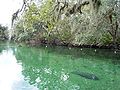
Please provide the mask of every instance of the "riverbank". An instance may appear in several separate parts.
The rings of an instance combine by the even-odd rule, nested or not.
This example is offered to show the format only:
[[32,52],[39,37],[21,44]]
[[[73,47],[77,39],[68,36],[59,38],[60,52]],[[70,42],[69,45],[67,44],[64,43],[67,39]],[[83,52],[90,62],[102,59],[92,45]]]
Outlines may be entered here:
[[[22,42],[18,41],[20,42],[12,40],[9,42],[18,44],[18,46],[27,46],[25,45],[32,47],[47,46],[62,46],[69,47],[84,48],[88,48],[103,49],[113,49],[120,50],[120,44],[117,44],[115,45],[111,43],[112,44],[102,45],[96,44],[98,45],[92,44],[93,45],[85,44],[77,44],[64,42],[57,40],[53,40],[49,41],[44,39],[42,40],[32,40],[20,41]],[[8,42],[7,38],[6,40],[0,40],[0,43],[7,43]]]
[[93,45],[95,44],[91,45],[87,44],[89,45],[85,44],[82,44],[84,45],[70,43],[64,42],[62,42],[58,40],[50,40],[52,41],[44,40],[37,40],[39,41],[32,40],[28,40],[30,41],[26,41],[25,44],[29,46],[36,46],[37,47],[42,45],[42,46],[46,45],[53,46],[62,46],[71,47],[84,48],[93,48],[106,49],[115,49],[120,50],[120,44],[115,44],[117,45],[111,44],[113,43],[106,45]]

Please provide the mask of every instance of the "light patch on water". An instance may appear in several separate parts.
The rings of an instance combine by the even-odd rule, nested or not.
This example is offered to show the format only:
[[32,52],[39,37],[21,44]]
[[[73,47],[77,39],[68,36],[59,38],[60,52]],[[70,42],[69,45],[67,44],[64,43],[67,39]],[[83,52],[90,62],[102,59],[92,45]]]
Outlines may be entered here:
[[[13,54],[13,50],[11,49],[7,49],[9,50],[3,50],[0,54],[0,90],[17,90],[15,89],[20,90],[28,90],[26,89],[20,89],[21,88],[24,86],[19,85],[25,83],[27,86],[31,86],[29,84],[25,82],[23,78],[24,78],[21,73],[22,69],[21,65],[17,64],[17,61],[15,55]],[[32,87],[32,85],[30,90],[36,90],[38,89],[33,89],[36,87]],[[14,87],[18,87],[20,88],[18,89]]]
[[50,68],[46,69],[48,68],[44,68],[44,71],[47,73],[52,74],[52,72]]
[[94,51],[96,52],[98,50],[95,49]]
[[65,81],[68,80],[69,76],[69,75],[64,73],[63,71],[61,75],[61,80]]
[[42,82],[41,81],[39,76],[35,81],[38,83]]
[[21,70],[21,66],[16,63],[16,59],[14,54],[13,56],[13,52],[12,49],[7,49],[9,50],[3,50],[1,54],[0,55],[0,90],[12,90],[12,87],[11,86],[13,85],[14,81],[20,81],[20,73],[22,69]]

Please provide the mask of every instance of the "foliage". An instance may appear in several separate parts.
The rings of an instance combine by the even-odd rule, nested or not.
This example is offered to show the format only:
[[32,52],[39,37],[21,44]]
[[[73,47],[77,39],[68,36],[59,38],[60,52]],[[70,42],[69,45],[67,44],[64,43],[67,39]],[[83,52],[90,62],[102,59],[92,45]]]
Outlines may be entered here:
[[25,12],[20,20],[16,23],[15,28],[15,32],[18,32],[16,36],[17,37],[16,39],[21,41],[25,40],[42,40],[42,39],[46,40],[50,42],[57,39],[61,42],[72,43],[70,44],[89,45],[108,45],[112,43],[114,44],[118,43],[119,45],[120,41],[120,19],[119,14],[120,16],[120,11],[119,6],[120,8],[120,3],[116,0],[88,0],[82,2],[78,2],[77,0],[72,1],[62,0],[64,1],[56,0],[43,0],[39,5],[35,3],[35,1],[32,2],[29,7]]
[[8,28],[4,26],[0,25],[0,40],[4,40],[7,39],[7,38],[6,33],[7,35],[7,30]]

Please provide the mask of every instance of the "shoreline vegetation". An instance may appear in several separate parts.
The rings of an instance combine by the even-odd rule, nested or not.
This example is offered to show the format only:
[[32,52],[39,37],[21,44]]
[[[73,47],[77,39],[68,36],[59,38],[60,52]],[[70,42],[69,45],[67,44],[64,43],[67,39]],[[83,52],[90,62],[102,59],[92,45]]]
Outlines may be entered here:
[[[103,49],[111,49],[120,50],[120,44],[117,44],[115,45],[112,43],[108,45],[88,45],[90,44],[86,45],[87,44],[81,45],[77,44],[67,43],[58,41],[54,41],[40,40],[39,41],[31,40],[22,42],[24,41],[20,42],[18,42],[17,40],[17,42],[13,40],[11,40],[11,43],[17,43],[19,47],[20,46],[21,46],[25,45],[35,47],[44,46],[48,45],[46,46],[61,46],[70,47],[83,48],[90,48]],[[8,42],[8,38],[4,38],[4,40],[2,37],[2,41],[0,38],[0,43],[3,43]]]
[[76,44],[68,43],[57,41],[53,40],[55,41],[40,40],[38,41],[33,40],[29,41],[26,41],[26,45],[31,46],[38,46],[43,45],[43,46],[47,45],[52,46],[62,46],[71,47],[84,48],[93,48],[106,49],[116,49],[120,50],[120,44],[115,44],[117,45],[112,44],[112,43],[108,45],[82,45]]
[[6,41],[8,39],[7,35],[8,31],[8,27],[4,26],[0,24],[0,42]]
[[[59,46],[77,47],[90,48],[101,48],[116,49],[120,49],[120,8],[120,4],[118,1],[114,0],[82,0],[82,2],[79,2],[79,0],[62,0],[64,1],[58,0],[44,0],[37,2],[33,0],[32,2],[29,2],[29,0],[25,0],[23,3],[22,7],[15,12],[12,16],[12,36],[11,38],[12,42],[20,43],[24,43],[30,46],[48,45]],[[0,34],[0,35],[4,35],[2,34]]]

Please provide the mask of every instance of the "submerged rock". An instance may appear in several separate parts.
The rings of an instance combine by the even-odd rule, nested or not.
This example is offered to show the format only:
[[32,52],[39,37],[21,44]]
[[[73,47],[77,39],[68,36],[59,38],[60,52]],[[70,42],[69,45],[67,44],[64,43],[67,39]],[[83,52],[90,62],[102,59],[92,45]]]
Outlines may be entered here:
[[95,80],[99,80],[99,78],[95,75],[90,73],[78,71],[75,71],[70,73],[78,75],[87,79]]

